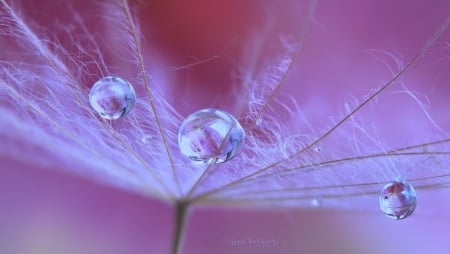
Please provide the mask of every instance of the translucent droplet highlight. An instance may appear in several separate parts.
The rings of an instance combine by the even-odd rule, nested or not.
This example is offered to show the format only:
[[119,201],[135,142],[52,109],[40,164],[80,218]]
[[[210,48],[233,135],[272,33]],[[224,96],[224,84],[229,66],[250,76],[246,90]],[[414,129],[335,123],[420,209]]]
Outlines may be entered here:
[[109,120],[115,120],[120,118],[129,113],[134,106],[136,99],[135,91],[129,82],[117,76],[107,76],[97,81],[90,90],[89,101],[92,108],[102,117]]
[[410,184],[405,181],[395,181],[385,185],[380,193],[379,200],[380,208],[383,213],[389,218],[398,220],[407,218],[413,213],[416,207],[417,202],[416,197],[416,193],[414,189]]
[[244,130],[238,121],[231,115],[223,111],[215,109],[203,109],[192,114],[184,120],[179,130],[178,138],[179,146],[181,153],[194,162],[199,163],[221,163],[230,160],[239,152],[245,136]]
[[152,135],[148,134],[144,134],[141,139],[141,142],[144,144],[149,144],[152,140],[153,139]]
[[322,202],[320,199],[316,198],[312,199],[310,202],[310,206],[314,208],[317,208],[321,206]]

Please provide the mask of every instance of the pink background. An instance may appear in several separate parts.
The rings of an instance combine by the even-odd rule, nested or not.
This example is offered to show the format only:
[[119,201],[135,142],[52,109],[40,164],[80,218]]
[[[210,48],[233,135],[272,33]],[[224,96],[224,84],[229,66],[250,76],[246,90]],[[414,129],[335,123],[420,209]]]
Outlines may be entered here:
[[[64,173],[62,168],[39,168],[25,158],[19,161],[2,154],[0,168],[0,253],[61,253],[169,253],[173,222],[171,205],[99,184]],[[406,63],[433,34],[450,13],[450,1],[365,1],[344,1],[319,1],[304,45],[281,93],[293,96],[313,125],[320,129],[329,126],[329,118],[339,116],[345,103],[355,98],[359,100],[392,77],[384,63],[395,69],[392,59],[385,57],[380,61],[366,53],[369,48],[398,54]],[[368,212],[356,212],[350,209],[245,209],[212,207],[201,207],[193,209],[186,231],[183,253],[448,253],[450,246],[448,239],[450,207],[445,204],[449,196],[447,188],[424,192],[414,217],[398,222],[387,219],[374,209],[367,208]],[[149,60],[155,51],[162,56],[165,62],[158,62],[157,55],[149,65],[160,76],[166,75],[168,86],[163,88],[171,101],[184,116],[198,108],[214,105],[226,107],[232,96],[228,91],[233,82],[229,75],[235,66],[235,61],[248,46],[243,38],[248,34],[262,27],[265,4],[274,16],[276,32],[296,33],[301,23],[296,11],[303,13],[308,3],[285,1],[276,4],[265,1],[225,1],[218,3],[202,0],[195,0],[188,4],[154,1],[139,10],[141,29],[146,40],[145,53]],[[376,124],[389,146],[394,147],[434,140],[438,135],[412,100],[391,92],[401,90],[397,86],[385,93],[373,110],[365,110],[358,116]],[[449,39],[450,31],[446,31],[436,44],[404,77],[409,88],[426,96],[431,102],[428,108],[434,119],[443,130],[450,131],[450,83]],[[219,58],[186,70],[167,71],[167,66],[180,66],[211,57],[219,53]],[[44,16],[47,6],[43,3],[31,12],[37,17]],[[377,200],[367,196],[367,203],[377,207]],[[256,240],[271,241],[268,245],[252,243]],[[1,145],[27,146],[25,142]],[[122,66],[111,57],[110,62]],[[277,33],[273,31],[274,45]]]

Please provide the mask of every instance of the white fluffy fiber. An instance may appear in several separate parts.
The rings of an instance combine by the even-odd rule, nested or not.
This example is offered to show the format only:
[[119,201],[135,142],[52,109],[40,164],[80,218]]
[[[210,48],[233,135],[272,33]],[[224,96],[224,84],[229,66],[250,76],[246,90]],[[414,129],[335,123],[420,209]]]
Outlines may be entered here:
[[[85,82],[112,73],[97,43],[99,36],[90,34],[81,14],[75,11],[70,26],[61,26],[61,31],[72,39],[74,48],[64,48],[49,31],[41,28],[36,31],[36,24],[20,15],[20,4],[11,5],[2,0],[0,11],[0,40],[11,47],[2,49],[0,80],[0,134],[2,142],[0,153],[45,168],[62,169],[126,189],[172,201],[183,198],[199,203],[288,205],[301,207],[321,204],[339,207],[353,207],[354,202],[365,202],[366,195],[375,195],[383,184],[405,173],[396,169],[415,167],[406,177],[419,189],[439,187],[444,182],[449,166],[448,134],[442,133],[443,138],[437,142],[399,149],[385,147],[374,126],[360,121],[355,113],[373,101],[392,84],[388,83],[373,91],[365,98],[349,104],[342,114],[325,129],[313,128],[295,102],[277,93],[286,76],[306,34],[310,15],[305,19],[299,35],[288,35],[281,37],[279,54],[263,64],[245,60],[233,75],[244,84],[235,92],[240,95],[235,106],[239,119],[248,133],[240,155],[228,162],[216,165],[192,165],[180,155],[177,145],[177,132],[183,118],[164,98],[161,81],[153,78],[146,68],[146,60],[140,49],[142,42],[138,25],[126,1],[97,5],[98,9],[108,13],[104,19],[115,24],[118,43],[123,52],[119,52],[122,61],[127,61],[137,74],[133,77],[128,77],[138,92],[136,107],[125,118],[114,122],[106,121],[97,116],[88,103],[88,90]],[[416,57],[420,57],[444,30],[450,21],[445,24]],[[256,60],[263,43],[242,58]],[[393,74],[393,81],[398,82],[397,76],[410,67],[408,62]],[[292,119],[303,128],[293,133],[288,118]],[[417,97],[405,87],[402,91]],[[98,73],[90,73],[93,68]]]

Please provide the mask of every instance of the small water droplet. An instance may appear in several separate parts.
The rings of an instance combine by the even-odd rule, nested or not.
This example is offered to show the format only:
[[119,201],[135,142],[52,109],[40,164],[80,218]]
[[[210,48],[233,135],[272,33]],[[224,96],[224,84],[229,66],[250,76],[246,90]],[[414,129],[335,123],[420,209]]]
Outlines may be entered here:
[[317,152],[321,152],[321,147],[314,147],[314,151]]
[[149,144],[151,141],[153,137],[151,136],[153,135],[148,134],[144,134],[141,139],[142,143],[147,144]]
[[386,184],[380,192],[379,201],[381,211],[389,218],[398,220],[406,218],[411,215],[414,211],[416,207],[417,202],[416,197],[416,193],[414,189],[410,184],[405,181],[393,181],[393,182]]
[[315,198],[311,200],[310,203],[311,207],[316,208],[322,205],[320,204],[322,203],[321,200],[320,200],[316,198]]
[[181,153],[194,162],[201,163],[221,163],[232,159],[240,149],[245,136],[244,130],[237,120],[231,115],[223,111],[215,109],[203,109],[192,114],[184,120],[179,130],[178,138],[179,146]]
[[115,120],[120,118],[130,112],[134,105],[136,100],[135,91],[129,82],[119,77],[113,76],[107,76],[97,81],[90,90],[89,99],[90,104],[95,111],[102,117],[109,120]]

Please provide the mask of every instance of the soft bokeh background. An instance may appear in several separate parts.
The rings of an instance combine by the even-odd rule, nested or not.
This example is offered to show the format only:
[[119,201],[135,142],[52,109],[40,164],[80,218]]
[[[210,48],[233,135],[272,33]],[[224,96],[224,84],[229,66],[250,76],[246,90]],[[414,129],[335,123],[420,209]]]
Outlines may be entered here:
[[[47,167],[37,166],[25,157],[19,160],[1,153],[0,176],[0,253],[169,253],[173,222],[173,208],[170,204],[117,189],[64,173],[58,163],[50,163]],[[309,30],[297,60],[281,92],[281,96],[291,95],[313,125],[321,130],[330,125],[330,119],[342,115],[345,103],[360,99],[392,77],[389,67],[395,72],[398,68],[392,58],[381,52],[396,54],[404,62],[413,57],[450,14],[450,1],[365,1],[350,0],[346,1],[318,1]],[[391,221],[377,211],[377,196],[367,196],[367,207],[328,209],[324,199],[323,207],[303,209],[197,207],[191,211],[184,241],[185,253],[448,253],[450,246],[447,237],[450,224],[450,208],[446,201],[450,195],[447,188],[418,192],[418,206],[415,214],[405,221]],[[239,63],[244,52],[251,49],[250,39],[263,32],[265,37],[273,38],[272,48],[278,43],[279,33],[293,34],[301,32],[302,21],[309,2],[293,1],[274,2],[264,1],[224,1],[219,3],[203,0],[181,2],[171,1],[151,1],[143,4],[137,15],[145,39],[144,48],[147,59],[151,59],[153,52],[163,57],[150,61],[156,76],[166,79],[168,99],[184,116],[199,108],[213,105],[233,109],[227,102],[235,100],[228,91],[235,85],[230,73]],[[377,103],[359,113],[358,117],[376,126],[390,148],[435,140],[441,133],[432,125],[415,101],[408,96],[399,96],[400,86],[396,86],[382,95]],[[449,59],[450,30],[446,32],[404,77],[405,84],[425,102],[427,110],[443,131],[450,131],[450,83],[450,63]],[[44,22],[51,15],[46,4],[38,6],[33,5],[32,14],[38,17],[36,22]],[[25,137],[22,141],[3,139],[2,144],[16,150],[32,150]],[[41,154],[52,161],[52,154]],[[193,63],[198,63],[187,68],[179,67]],[[270,55],[273,49],[269,47],[265,52]],[[68,14],[62,9],[60,15]]]

